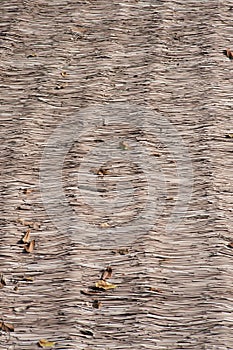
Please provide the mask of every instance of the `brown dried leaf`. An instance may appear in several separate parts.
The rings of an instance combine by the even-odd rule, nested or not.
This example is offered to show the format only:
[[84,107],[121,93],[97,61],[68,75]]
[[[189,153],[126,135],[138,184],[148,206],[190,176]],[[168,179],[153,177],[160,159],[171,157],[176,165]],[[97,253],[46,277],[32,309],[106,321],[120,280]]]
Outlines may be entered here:
[[104,280],[111,278],[112,276],[112,269],[109,265],[102,273],[101,278],[99,279]]
[[34,250],[35,246],[35,240],[33,240],[24,246],[24,250],[28,253],[30,253]]
[[119,144],[121,149],[124,150],[129,150],[129,146],[127,142],[123,141],[122,140]]
[[28,53],[27,58],[29,58],[37,57],[37,54],[34,52],[33,52],[29,54]]
[[96,282],[95,286],[98,288],[105,289],[103,290],[113,289],[117,287],[117,286],[108,282],[103,280],[98,280],[100,281]]
[[233,138],[233,133],[229,133],[224,136],[227,138]]
[[230,242],[228,245],[229,248],[233,248],[233,242]]
[[47,348],[51,347],[50,348],[54,346],[56,343],[52,341],[49,341],[45,339],[40,339],[38,343],[38,345],[42,348]]
[[225,50],[223,50],[223,54],[229,58],[229,59],[233,59],[233,55],[232,51],[228,48]]
[[96,173],[98,175],[103,176],[109,174],[109,170],[105,168],[102,168],[102,167],[98,169]]
[[32,282],[34,281],[34,277],[30,276],[23,276],[23,281]]
[[6,282],[4,277],[2,273],[0,276],[0,289],[4,287],[5,285],[6,287]]
[[120,248],[122,249],[118,249],[118,253],[121,255],[125,255],[129,253],[129,249],[127,248]]
[[3,322],[0,322],[0,328],[1,330],[9,333],[10,332],[14,332],[14,326],[12,324]]
[[63,71],[60,73],[62,77],[63,77],[67,76],[67,72],[65,71]]
[[92,305],[92,307],[97,309],[101,308],[102,304],[99,300],[93,300]]
[[149,290],[153,292],[162,293],[162,290],[158,288],[152,287],[151,286]]
[[31,230],[29,229],[28,229],[25,234],[23,238],[22,237],[22,242],[25,243],[29,243],[30,239],[30,234]]
[[103,228],[108,228],[110,225],[106,222],[102,222],[104,223],[100,223],[100,227]]
[[34,190],[33,189],[27,188],[25,189],[23,189],[23,194],[27,194],[26,195],[32,194],[30,193]]

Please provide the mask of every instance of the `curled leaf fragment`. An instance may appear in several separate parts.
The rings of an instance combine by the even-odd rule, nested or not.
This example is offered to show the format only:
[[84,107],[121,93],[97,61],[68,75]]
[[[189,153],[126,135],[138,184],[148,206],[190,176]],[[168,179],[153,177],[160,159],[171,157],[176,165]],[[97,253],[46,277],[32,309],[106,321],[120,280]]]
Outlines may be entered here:
[[24,246],[24,248],[25,252],[30,253],[34,250],[35,246],[35,240],[33,240],[31,241]]
[[54,346],[56,343],[52,341],[49,341],[45,339],[40,339],[38,343],[38,345],[42,348],[47,348],[51,347],[50,348]]
[[228,48],[224,50],[223,49],[223,54],[229,58],[229,59],[233,59],[233,52]]
[[5,285],[6,287],[6,282],[4,277],[2,273],[0,276],[0,289],[4,287]]
[[22,242],[25,243],[29,243],[30,239],[30,231],[31,233],[30,229],[28,229],[25,234],[23,238],[22,237]]
[[102,303],[98,300],[93,300],[92,305],[93,308],[100,309],[102,305]]
[[104,280],[111,278],[112,276],[112,269],[109,265],[102,273],[101,278],[99,279]]
[[100,280],[96,282],[95,286],[98,288],[100,288],[106,290],[113,289],[117,287],[117,286],[108,282],[103,280]]
[[14,326],[12,324],[3,322],[0,322],[0,329],[3,331],[8,332],[6,333],[13,332],[14,332]]

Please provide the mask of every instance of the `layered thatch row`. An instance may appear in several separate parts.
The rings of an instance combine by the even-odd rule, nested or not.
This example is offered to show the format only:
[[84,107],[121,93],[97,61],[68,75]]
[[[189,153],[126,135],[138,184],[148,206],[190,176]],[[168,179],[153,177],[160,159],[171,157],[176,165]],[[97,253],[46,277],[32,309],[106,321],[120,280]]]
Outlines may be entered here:
[[[44,1],[2,0],[0,17],[1,89],[0,97],[2,150],[1,165],[1,249],[0,262],[2,277],[0,293],[1,319],[0,349],[36,349],[41,339],[55,342],[55,349],[170,349],[233,349],[231,288],[232,284],[231,262],[232,178],[232,90],[231,86],[232,62],[222,51],[232,47],[232,19],[233,3],[220,1],[132,1],[73,1],[58,0]],[[106,280],[113,285],[110,289],[97,288],[102,271],[110,265],[114,273]]]

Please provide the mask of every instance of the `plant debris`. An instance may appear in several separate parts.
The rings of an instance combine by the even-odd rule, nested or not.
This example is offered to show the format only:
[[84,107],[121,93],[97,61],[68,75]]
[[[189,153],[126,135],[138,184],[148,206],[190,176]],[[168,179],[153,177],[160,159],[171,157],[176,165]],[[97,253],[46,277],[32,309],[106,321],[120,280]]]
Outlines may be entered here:
[[38,343],[38,345],[42,348],[46,348],[50,347],[50,348],[54,346],[56,343],[52,341],[49,341],[45,339],[40,339]]
[[228,48],[224,50],[223,49],[223,54],[229,58],[229,59],[233,59],[233,52]]
[[100,223],[100,227],[103,228],[108,228],[110,225],[106,222],[102,222],[104,223]]
[[102,273],[100,280],[104,280],[108,279],[112,277],[112,269],[109,265]]
[[30,233],[31,231],[32,230],[28,229],[22,239],[22,242],[25,243],[29,243],[30,239]]
[[106,290],[113,289],[117,287],[117,286],[108,282],[103,280],[100,280],[96,282],[95,286],[98,288],[100,288]]
[[33,252],[33,251],[35,247],[35,240],[33,240],[31,241],[24,246],[24,248],[25,252],[29,253]]
[[4,277],[2,273],[0,276],[0,289],[2,289],[5,285],[6,287],[6,282]]
[[102,303],[98,300],[94,299],[96,300],[93,300],[92,305],[93,308],[100,309],[102,305]]
[[0,329],[5,332],[9,333],[10,332],[14,332],[14,326],[12,324],[3,322],[0,322]]

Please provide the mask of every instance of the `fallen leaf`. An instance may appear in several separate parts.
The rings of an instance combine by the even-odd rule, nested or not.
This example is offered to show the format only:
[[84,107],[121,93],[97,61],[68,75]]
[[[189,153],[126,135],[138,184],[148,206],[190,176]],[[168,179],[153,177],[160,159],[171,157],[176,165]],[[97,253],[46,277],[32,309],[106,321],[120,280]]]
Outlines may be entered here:
[[117,286],[108,282],[103,280],[98,280],[100,281],[96,282],[95,286],[98,288],[105,289],[103,290],[113,289],[117,287]]
[[127,142],[123,141],[122,140],[119,144],[121,149],[124,150],[129,150],[129,146]]
[[230,242],[228,245],[229,248],[233,248],[233,242]]
[[14,326],[12,324],[3,322],[0,322],[0,328],[1,330],[9,333],[10,332],[14,332]]
[[228,133],[230,134],[226,134],[225,137],[228,138],[233,138],[233,133]]
[[25,189],[23,189],[23,194],[29,195],[33,190],[34,189],[27,188]]
[[67,76],[67,72],[65,71],[63,71],[60,73],[62,77],[63,77]]
[[34,281],[34,277],[30,276],[23,276],[23,281],[27,281],[32,282]]
[[101,308],[102,304],[101,302],[97,300],[93,300],[92,307],[97,309]]
[[151,288],[149,290],[154,292],[161,293],[162,293],[161,289],[153,287],[149,287]]
[[38,345],[42,348],[44,348],[53,347],[56,343],[52,341],[49,341],[45,339],[40,339],[38,343]]
[[29,54],[28,53],[27,58],[37,57],[37,54],[33,52]]
[[125,255],[129,253],[129,249],[127,248],[120,248],[122,249],[118,249],[118,253],[121,255]]
[[31,230],[29,229],[28,229],[25,234],[23,238],[22,237],[22,242],[25,243],[29,243],[30,239],[30,234]]
[[31,241],[24,246],[24,250],[28,253],[30,253],[34,250],[35,246],[35,240],[33,240]]
[[109,265],[102,273],[101,278],[99,279],[104,280],[111,278],[112,276],[112,269]]
[[223,54],[229,58],[229,59],[233,59],[233,55],[232,51],[228,48],[225,50],[223,50]]
[[103,168],[102,167],[98,169],[96,173],[98,175],[104,176],[105,175],[109,174],[109,170],[105,168]]
[[102,223],[100,225],[101,228],[108,228],[110,225],[106,222]]
[[6,287],[6,282],[4,277],[2,273],[0,276],[0,289],[4,287],[5,285]]

